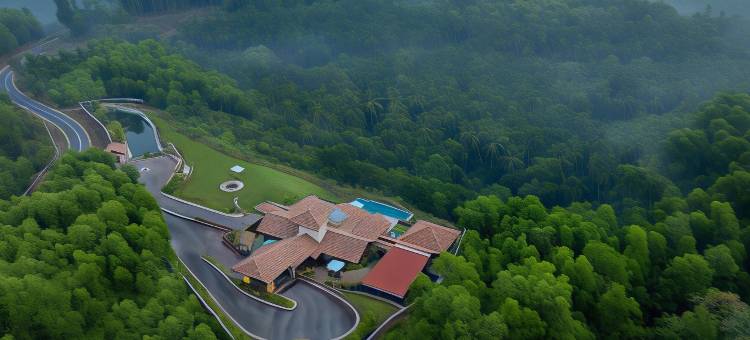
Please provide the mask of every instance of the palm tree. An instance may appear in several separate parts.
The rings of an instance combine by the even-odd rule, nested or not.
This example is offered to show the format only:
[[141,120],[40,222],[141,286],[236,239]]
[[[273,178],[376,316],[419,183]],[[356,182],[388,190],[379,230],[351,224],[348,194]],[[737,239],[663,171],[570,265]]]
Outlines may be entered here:
[[425,127],[418,129],[416,136],[419,138],[419,143],[428,144],[426,145],[433,144],[434,140],[432,136],[434,132],[432,129]]
[[364,104],[364,112],[366,116],[367,122],[370,127],[374,127],[379,120],[379,114],[383,109],[383,105],[379,102],[387,98],[375,98],[372,96],[372,92],[368,90],[367,95],[368,93],[368,100]]
[[511,173],[520,168],[525,167],[525,164],[521,158],[522,153],[512,154],[506,150],[505,155],[501,157],[503,163],[506,170]]
[[398,90],[393,87],[389,87],[387,93],[388,91],[388,99],[389,103],[388,108],[391,113],[403,113],[407,111],[406,106],[402,103],[402,99],[400,94]]
[[473,151],[479,158],[481,162],[481,158],[482,160],[481,153],[481,143],[479,139],[475,133],[466,132],[461,135],[461,142],[468,151]]
[[494,168],[494,161],[501,159],[503,154],[507,154],[505,147],[501,144],[497,142],[490,142],[485,148],[486,157],[490,163],[490,168]]

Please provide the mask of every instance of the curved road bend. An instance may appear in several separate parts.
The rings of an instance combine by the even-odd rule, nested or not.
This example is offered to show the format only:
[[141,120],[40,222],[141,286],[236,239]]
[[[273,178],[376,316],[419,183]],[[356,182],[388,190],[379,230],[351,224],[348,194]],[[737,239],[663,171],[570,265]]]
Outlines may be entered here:
[[[354,326],[356,317],[351,309],[336,298],[301,280],[282,294],[297,301],[298,305],[293,311],[287,311],[267,305],[246,296],[230,284],[221,274],[200,258],[204,255],[210,255],[227,266],[231,266],[242,258],[229,250],[221,242],[222,232],[166,213],[164,214],[171,236],[171,244],[176,253],[204,285],[225,311],[245,329],[257,336],[269,339],[331,339],[342,335]],[[198,216],[211,220],[218,216],[228,220],[233,218],[200,209],[171,199],[159,193],[161,187],[165,184],[176,164],[170,157],[159,157],[136,162],[137,168],[147,167],[151,170],[141,173],[140,181],[146,185],[162,207],[186,216]],[[240,220],[245,218],[234,218]]]
[[0,71],[0,90],[8,94],[12,102],[21,107],[23,107],[58,127],[65,135],[70,149],[81,152],[90,147],[90,140],[84,128],[75,120],[63,113],[47,106],[30,98],[18,90],[13,81],[13,72],[8,66]]

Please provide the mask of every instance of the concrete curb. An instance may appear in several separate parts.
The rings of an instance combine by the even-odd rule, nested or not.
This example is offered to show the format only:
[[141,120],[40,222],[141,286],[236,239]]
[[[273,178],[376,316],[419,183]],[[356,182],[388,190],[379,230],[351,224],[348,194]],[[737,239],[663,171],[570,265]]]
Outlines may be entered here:
[[[68,136],[60,126],[56,123],[38,114],[29,108],[23,105],[18,104],[14,102],[13,103],[14,105],[19,107],[30,113],[35,116],[55,126],[60,130],[61,130],[62,134],[65,138],[69,149],[72,149],[72,145]],[[1,75],[4,71],[10,67],[6,66],[1,69],[0,68],[0,73]],[[15,87],[13,84],[12,85]]]
[[214,213],[222,215],[228,217],[236,218],[240,218],[246,216],[245,214],[230,214],[215,210],[195,203],[191,202],[163,192],[159,192],[164,196],[182,203],[198,208]]
[[236,326],[248,335],[256,339],[263,340],[267,340],[246,330],[238,321],[231,316],[216,298],[212,295],[210,291],[190,269],[177,255],[178,261],[179,259],[191,275],[206,291],[211,299],[215,302],[228,318],[234,322]]
[[236,285],[222,270],[205,258],[201,256],[201,259],[213,267],[217,271],[233,286],[242,293],[247,296],[258,301],[267,305],[288,311],[292,311],[292,310],[296,309],[298,302],[290,298],[285,297],[294,303],[294,307],[287,307],[281,306],[265,300],[259,298],[249,294]]
[[55,152],[52,158],[48,164],[41,170],[38,173],[34,180],[33,180],[22,195],[29,195],[33,188],[35,188],[39,181],[47,172],[58,159],[60,155],[60,151],[53,138],[46,121],[43,122],[43,123],[53,145]]
[[118,105],[116,104],[110,104],[105,106],[114,108],[121,111],[137,115],[144,119],[151,127],[154,132],[154,137],[158,148],[160,152],[163,152],[163,148],[159,139],[159,138],[156,126],[147,116],[146,114],[141,111],[136,109]]
[[330,287],[342,293],[350,293],[364,296],[375,299],[382,302],[387,303],[399,309],[401,309],[405,307],[393,301],[364,292],[340,288],[338,288]]
[[226,232],[231,231],[231,229],[227,229],[210,223],[208,222],[189,217],[167,209],[162,207],[160,207],[161,210],[168,214],[200,224]]
[[[31,101],[43,107],[55,112],[60,115],[64,116],[78,126],[84,133],[89,143],[88,147],[91,147],[91,139],[86,129],[81,126],[77,121],[66,114],[54,108],[32,98],[28,96],[18,89],[15,83],[15,73],[12,71],[10,71],[11,84],[16,91],[26,97]],[[63,123],[72,129],[76,134],[79,140],[79,146],[81,146],[84,150],[79,150],[77,151],[82,151],[86,150],[83,147],[83,142],[73,126],[72,127],[71,123],[63,119],[61,119]],[[30,111],[32,111],[25,107],[23,107]]]
[[109,143],[112,143],[112,139],[109,131],[108,130],[98,118],[97,118],[85,108],[84,103],[90,103],[95,101],[88,101],[86,102],[80,102],[78,103],[85,113],[97,122],[100,127],[105,131]]
[[410,308],[414,304],[410,304],[393,314],[388,318],[365,339],[368,340],[373,340],[381,332],[382,332],[384,327],[390,322],[394,319],[402,314]]
[[351,329],[342,335],[332,339],[337,340],[342,339],[346,337],[356,330],[360,322],[360,316],[356,308],[352,305],[346,300],[342,297],[329,291],[327,287],[321,285],[313,280],[300,275],[297,279],[309,284],[333,296],[341,301],[345,304],[354,312],[355,318],[355,322]]
[[234,340],[235,338],[228,329],[224,323],[218,315],[203,298],[198,292],[184,275],[181,275],[183,279],[199,300],[204,307],[212,314],[222,327],[230,338]]

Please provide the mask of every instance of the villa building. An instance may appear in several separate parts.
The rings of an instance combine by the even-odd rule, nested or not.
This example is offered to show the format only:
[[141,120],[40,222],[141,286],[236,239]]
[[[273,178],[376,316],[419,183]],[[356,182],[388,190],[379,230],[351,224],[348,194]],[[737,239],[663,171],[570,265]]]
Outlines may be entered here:
[[[273,291],[284,273],[288,273],[293,279],[296,268],[309,258],[315,260],[320,258],[340,260],[359,264],[369,244],[375,244],[389,251],[365,278],[363,284],[374,289],[402,298],[409,285],[424,267],[430,257],[448,249],[460,235],[460,231],[424,221],[418,221],[398,238],[389,237],[389,232],[398,223],[397,219],[377,213],[373,214],[355,205],[349,204],[335,204],[313,196],[308,196],[290,206],[269,202],[260,203],[255,209],[264,214],[255,232],[281,240],[260,247],[249,256],[234,266],[233,270],[243,275],[246,282],[256,280],[265,284],[268,291]],[[398,266],[399,259],[408,258],[410,265],[407,270]],[[395,281],[386,278],[394,273],[400,273]],[[416,254],[420,258],[414,258],[410,254]],[[393,282],[399,282],[394,289]]]

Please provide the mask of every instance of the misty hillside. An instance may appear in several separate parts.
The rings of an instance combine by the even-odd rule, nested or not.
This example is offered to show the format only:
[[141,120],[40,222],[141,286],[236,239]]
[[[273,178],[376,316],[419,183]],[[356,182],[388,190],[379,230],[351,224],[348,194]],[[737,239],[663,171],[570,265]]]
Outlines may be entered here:
[[[11,189],[0,190],[0,331],[16,338],[113,338],[123,334],[152,339],[346,338],[351,339],[750,339],[750,33],[750,2],[731,0],[134,0],[55,0],[55,18],[68,29],[59,39],[13,60],[10,53],[44,38],[30,11],[0,10],[0,53],[11,59],[1,79],[0,114],[28,129],[0,128],[0,182]],[[14,116],[31,112],[50,121],[52,142],[69,146],[59,159],[52,158],[40,126]],[[46,160],[53,165],[33,194],[17,197]]]
[[692,15],[696,13],[702,13],[706,11],[707,6],[710,6],[712,15],[719,15],[723,12],[726,16],[740,15],[746,17],[750,16],[750,10],[748,7],[747,1],[741,0],[660,0],[676,8],[682,15]]

